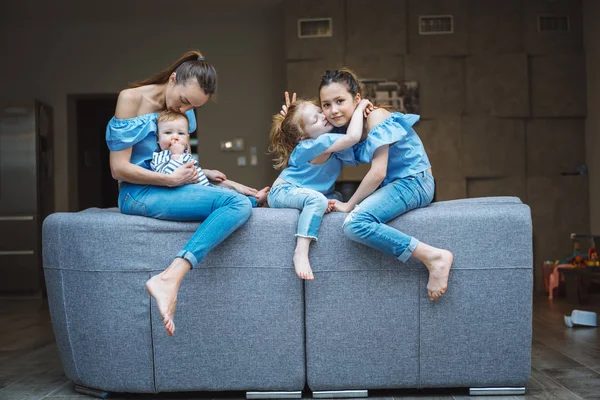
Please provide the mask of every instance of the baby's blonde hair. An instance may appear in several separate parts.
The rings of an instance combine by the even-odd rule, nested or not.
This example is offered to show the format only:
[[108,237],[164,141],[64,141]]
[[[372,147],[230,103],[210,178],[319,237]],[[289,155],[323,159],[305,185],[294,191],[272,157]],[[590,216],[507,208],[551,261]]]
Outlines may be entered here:
[[185,114],[174,111],[169,110],[165,110],[165,111],[160,112],[157,118],[157,124],[161,122],[166,122],[175,120],[180,119],[185,119],[187,123],[188,128],[189,126],[189,120],[187,116]]
[[307,100],[297,100],[289,106],[285,117],[280,114],[273,115],[270,133],[270,145],[268,149],[269,153],[274,154],[274,168],[279,170],[286,167],[290,156],[299,141],[305,136],[304,125],[302,120],[300,111],[305,104],[315,104],[311,101]]

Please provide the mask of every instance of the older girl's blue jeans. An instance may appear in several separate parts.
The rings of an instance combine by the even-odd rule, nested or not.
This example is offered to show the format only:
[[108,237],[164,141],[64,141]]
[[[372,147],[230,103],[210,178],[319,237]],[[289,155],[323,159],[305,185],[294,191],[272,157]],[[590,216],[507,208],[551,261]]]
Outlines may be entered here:
[[188,260],[193,268],[205,257],[207,253],[223,241],[232,233],[247,222],[252,212],[252,204],[247,197],[234,191],[212,186],[205,186],[198,184],[190,184],[173,188],[147,185],[138,185],[121,182],[118,202],[120,211],[125,214],[138,215],[159,219],[177,221],[204,221],[176,256]]
[[430,172],[426,171],[418,174],[395,180],[380,188],[354,208],[344,222],[343,229],[346,235],[351,239],[380,251],[394,256],[404,263],[408,260],[419,243],[417,239],[386,225],[386,223],[400,215],[417,208],[424,207],[431,203],[434,193],[434,179]]
[[328,206],[328,198],[336,198],[341,197],[336,193],[326,196],[319,192],[311,189],[304,188],[285,182],[276,185],[270,189],[267,200],[270,208],[293,208],[301,211],[299,218],[296,237],[303,237],[317,240],[318,233],[323,216]]

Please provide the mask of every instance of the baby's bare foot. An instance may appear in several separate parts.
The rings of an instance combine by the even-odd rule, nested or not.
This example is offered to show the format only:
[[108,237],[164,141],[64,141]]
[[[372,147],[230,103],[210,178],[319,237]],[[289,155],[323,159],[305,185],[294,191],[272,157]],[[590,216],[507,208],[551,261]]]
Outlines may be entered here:
[[267,202],[267,198],[270,188],[271,187],[267,186],[259,191],[257,193],[255,196],[257,200],[259,206],[263,206]]
[[296,273],[301,279],[312,280],[314,279],[314,277],[309,261],[307,254],[303,254],[295,253],[293,259],[294,264]]
[[146,289],[150,295],[156,299],[159,312],[162,317],[165,328],[170,336],[174,335],[175,326],[173,321],[177,300],[178,285],[171,279],[163,279],[162,274],[158,274],[150,278],[146,283]]
[[446,250],[440,249],[438,254],[429,260],[426,264],[426,266],[429,271],[429,280],[427,286],[428,293],[430,300],[434,301],[441,297],[446,292],[448,285],[449,272],[453,261],[453,254]]

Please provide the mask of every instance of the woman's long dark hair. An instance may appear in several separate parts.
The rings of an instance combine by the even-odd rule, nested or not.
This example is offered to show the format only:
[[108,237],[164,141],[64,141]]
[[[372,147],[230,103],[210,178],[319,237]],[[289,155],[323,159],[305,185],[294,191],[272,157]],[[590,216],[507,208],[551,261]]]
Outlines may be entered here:
[[147,85],[156,84],[162,84],[166,83],[173,72],[176,72],[176,83],[185,85],[190,80],[195,78],[199,85],[207,95],[211,96],[215,94],[217,89],[217,76],[215,68],[209,63],[205,61],[201,53],[197,51],[189,51],[181,57],[169,67],[150,78],[129,84],[133,88]]

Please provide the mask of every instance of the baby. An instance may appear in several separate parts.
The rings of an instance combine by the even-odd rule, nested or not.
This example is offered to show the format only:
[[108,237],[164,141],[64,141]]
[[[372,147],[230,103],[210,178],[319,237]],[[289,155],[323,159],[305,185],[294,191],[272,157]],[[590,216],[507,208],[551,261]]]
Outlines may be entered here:
[[248,196],[254,207],[260,207],[266,203],[268,194],[270,187],[266,187],[259,191],[236,182],[227,179],[225,175],[219,171],[215,170],[202,169],[191,155],[189,128],[189,122],[186,116],[180,113],[167,110],[160,113],[157,119],[157,142],[160,149],[154,152],[150,166],[153,171],[166,174],[171,174],[174,170],[188,162],[192,161],[198,173],[199,184],[207,186],[214,186],[210,181],[215,182],[215,185],[234,190],[239,193]]

